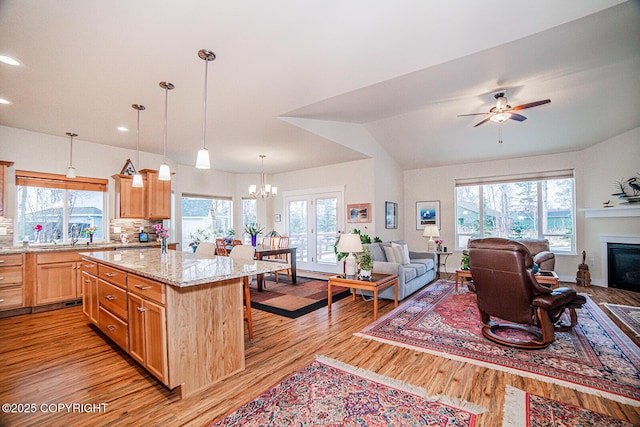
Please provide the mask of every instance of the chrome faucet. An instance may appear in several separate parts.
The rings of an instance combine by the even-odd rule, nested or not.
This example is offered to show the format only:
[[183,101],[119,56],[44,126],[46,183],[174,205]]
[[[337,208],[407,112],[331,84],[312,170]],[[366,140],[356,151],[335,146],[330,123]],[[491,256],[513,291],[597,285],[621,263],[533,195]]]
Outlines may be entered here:
[[78,242],[79,238],[79,228],[77,224],[72,224],[71,229],[70,235],[71,239],[71,245],[74,246]]

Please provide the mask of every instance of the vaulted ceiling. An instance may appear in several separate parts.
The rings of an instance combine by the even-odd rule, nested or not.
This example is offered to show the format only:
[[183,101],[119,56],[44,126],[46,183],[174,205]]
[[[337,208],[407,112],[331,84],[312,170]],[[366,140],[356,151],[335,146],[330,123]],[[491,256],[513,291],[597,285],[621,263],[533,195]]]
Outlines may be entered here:
[[[169,81],[177,87],[168,96],[168,155],[173,161],[191,166],[201,145],[205,63],[196,54],[202,48],[213,50],[218,58],[209,64],[207,138],[213,168],[233,172],[257,172],[260,168],[259,154],[266,154],[265,172],[275,173],[366,158],[369,152],[336,130],[349,123],[369,137],[365,143],[382,145],[404,169],[579,150],[640,126],[640,1],[591,0],[506,2],[491,0],[476,2],[457,0],[447,2],[340,0],[318,2],[289,0],[270,2],[251,0],[158,2],[149,0],[103,2],[96,0],[1,0],[0,5],[0,54],[16,58],[22,64],[16,67],[0,63],[0,97],[12,103],[0,106],[0,124],[60,136],[71,130],[82,140],[121,147],[135,148],[136,113],[130,104],[143,103],[147,109],[141,113],[141,150],[162,154],[165,93],[158,82]],[[484,116],[456,117],[464,113],[486,112],[495,104],[494,93],[504,90],[511,106],[549,98],[552,103],[521,111],[528,120],[476,125]],[[129,132],[116,131],[117,126],[128,126]]]

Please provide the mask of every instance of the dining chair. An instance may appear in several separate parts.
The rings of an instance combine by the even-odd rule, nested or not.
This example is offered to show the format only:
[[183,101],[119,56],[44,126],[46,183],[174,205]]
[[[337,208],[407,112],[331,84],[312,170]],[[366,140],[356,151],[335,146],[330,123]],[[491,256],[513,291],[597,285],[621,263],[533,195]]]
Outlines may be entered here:
[[226,247],[226,244],[223,238],[217,238],[215,242],[216,248],[216,254],[220,256],[227,256],[229,255]]
[[[285,249],[289,248],[289,240],[290,240],[288,236],[277,236],[276,249]],[[286,263],[290,263],[290,253],[281,254],[275,255],[271,261]],[[273,272],[275,275],[275,280],[277,285],[278,281],[278,273],[281,271],[286,270],[287,274],[287,278],[290,280],[291,276],[291,272],[290,268],[285,269]]]
[[243,244],[242,240],[238,239],[233,239],[232,242],[232,247],[239,245],[242,245]]
[[216,251],[216,247],[215,243],[211,242],[200,242],[197,247],[196,249],[196,253],[200,255],[215,255]]
[[[255,249],[252,245],[235,245],[232,249],[229,255],[230,258],[235,261],[250,263],[254,263]],[[247,321],[249,333],[249,338],[253,340],[253,334],[250,297],[250,276],[244,276],[243,280],[244,300],[244,319]]]

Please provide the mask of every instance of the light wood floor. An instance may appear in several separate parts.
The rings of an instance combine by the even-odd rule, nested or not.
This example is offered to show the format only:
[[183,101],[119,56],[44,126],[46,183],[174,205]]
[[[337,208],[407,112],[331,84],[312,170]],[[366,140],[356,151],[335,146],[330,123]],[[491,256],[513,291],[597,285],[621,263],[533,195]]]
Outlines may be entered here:
[[[332,317],[328,317],[326,308],[295,319],[290,319],[253,309],[255,339],[246,343],[246,370],[216,386],[181,401],[129,357],[88,324],[79,307],[0,319],[0,403],[55,403],[107,404],[101,413],[72,413],[0,414],[0,426],[46,425],[59,426],[135,425],[198,426],[206,425],[312,361],[315,355],[323,355],[425,388],[430,395],[441,394],[473,402],[489,410],[477,417],[477,426],[497,427],[502,425],[505,384],[558,400],[578,405],[640,424],[640,409],[547,383],[356,337],[352,335],[372,322],[372,302],[347,298],[334,303]],[[640,306],[640,293],[592,287],[585,290],[597,301]],[[392,302],[381,301],[381,315],[393,309]]]

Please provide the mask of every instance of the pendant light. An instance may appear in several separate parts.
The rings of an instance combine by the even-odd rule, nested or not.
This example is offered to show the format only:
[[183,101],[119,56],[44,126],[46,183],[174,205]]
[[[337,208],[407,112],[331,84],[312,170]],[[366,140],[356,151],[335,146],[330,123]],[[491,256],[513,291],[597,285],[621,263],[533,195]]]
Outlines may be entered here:
[[78,136],[77,134],[69,132],[65,134],[70,137],[70,159],[69,166],[67,169],[66,177],[71,179],[76,178],[75,168],[73,166],[73,138]]
[[205,73],[204,92],[203,115],[203,137],[202,148],[198,152],[195,167],[199,169],[210,169],[210,158],[208,149],[206,147],[206,129],[207,107],[207,93],[208,71],[208,62],[216,59],[215,53],[209,50],[203,49],[198,52],[198,56],[205,61]]
[[158,180],[167,181],[171,181],[171,175],[170,168],[166,160],[167,136],[167,127],[168,105],[168,91],[174,89],[175,85],[171,83],[167,82],[160,82],[159,86],[165,90],[165,105],[164,128],[163,153],[163,159],[164,163],[160,166],[158,176]]
[[132,104],[133,109],[137,110],[137,131],[136,138],[137,136],[136,151],[136,164],[137,168],[134,173],[133,178],[132,187],[140,188],[144,187],[143,178],[139,171],[140,166],[139,145],[140,118],[140,112],[146,109],[145,105],[137,104]]

